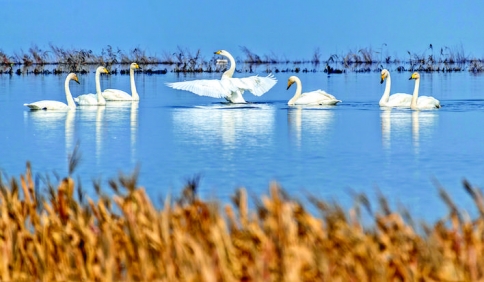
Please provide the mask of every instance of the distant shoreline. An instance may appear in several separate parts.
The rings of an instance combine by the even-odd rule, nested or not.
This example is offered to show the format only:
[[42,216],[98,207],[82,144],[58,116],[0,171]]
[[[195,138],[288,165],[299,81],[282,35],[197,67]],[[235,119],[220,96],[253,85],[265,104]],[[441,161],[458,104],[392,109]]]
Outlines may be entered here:
[[[50,44],[48,50],[43,50],[34,45],[26,51],[14,52],[14,54],[6,54],[0,48],[0,74],[61,74],[71,72],[87,73],[92,66],[103,65],[113,70],[113,74],[129,74],[128,65],[133,62],[149,66],[140,72],[151,74],[164,74],[168,72],[181,73],[202,73],[223,72],[228,66],[219,64],[216,60],[221,57],[212,53],[207,56],[199,49],[195,52],[179,47],[173,52],[164,51],[162,56],[150,56],[143,49],[137,48],[126,51],[110,46],[103,48],[100,54],[96,54],[90,50],[80,49],[66,49]],[[290,60],[272,53],[261,55],[252,52],[246,47],[240,47],[243,57],[236,56],[237,72],[254,72],[253,68],[263,68],[257,72],[273,73],[284,72],[321,72],[332,74],[351,72],[374,72],[392,66],[392,70],[403,72],[407,71],[434,72],[459,72],[466,71],[476,73],[484,72],[484,59],[469,57],[465,52],[462,47],[454,49],[446,47],[436,51],[431,44],[427,50],[419,54],[408,51],[408,58],[402,59],[382,55],[380,51],[376,51],[371,48],[365,48],[340,54],[333,54],[328,59],[323,59],[319,49],[315,50],[312,58],[297,60]]]

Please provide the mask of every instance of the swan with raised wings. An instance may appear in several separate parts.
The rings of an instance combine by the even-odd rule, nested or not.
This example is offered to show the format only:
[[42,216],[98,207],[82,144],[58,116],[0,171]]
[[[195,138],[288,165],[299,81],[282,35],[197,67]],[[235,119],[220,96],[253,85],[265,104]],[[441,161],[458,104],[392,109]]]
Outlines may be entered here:
[[58,101],[50,100],[43,100],[28,104],[23,105],[28,107],[32,110],[72,110],[76,109],[76,105],[70,91],[69,84],[69,80],[73,80],[79,84],[78,76],[74,73],[70,73],[65,80],[65,92],[67,104]]
[[124,91],[116,89],[105,89],[102,93],[103,97],[108,101],[139,101],[139,95],[138,95],[135,83],[134,77],[134,73],[135,69],[140,69],[139,65],[136,63],[132,63],[130,66],[130,79],[131,91],[132,95],[131,95]]
[[329,94],[322,90],[311,91],[311,92],[302,93],[302,84],[300,79],[295,76],[291,76],[288,80],[288,84],[287,89],[289,89],[292,84],[296,83],[296,91],[294,96],[288,101],[288,105],[335,105],[339,102],[341,102],[341,100],[336,99],[333,95]]
[[102,94],[100,83],[100,73],[104,73],[108,74],[109,73],[107,69],[103,66],[99,66],[96,70],[95,76],[96,94],[84,94],[74,98],[74,101],[78,103],[80,105],[88,105],[92,106],[99,105],[105,105],[106,101]]
[[224,50],[220,50],[214,53],[220,55],[227,57],[230,62],[230,68],[224,72],[220,80],[198,80],[168,83],[166,85],[175,89],[189,91],[202,96],[207,96],[215,98],[223,98],[232,103],[246,103],[246,102],[242,95],[244,91],[248,91],[257,96],[261,96],[274,86],[277,81],[271,73],[266,77],[253,76],[242,78],[232,78],[235,70],[235,61],[231,54]]
[[409,79],[409,80],[414,79],[415,81],[415,85],[410,106],[410,108],[414,110],[427,109],[432,109],[439,108],[441,107],[440,102],[440,101],[430,96],[420,96],[419,98],[419,92],[420,76],[418,72],[414,72]]
[[397,93],[390,95],[391,83],[391,77],[389,72],[386,68],[381,71],[381,79],[380,83],[382,84],[386,78],[386,83],[384,92],[378,104],[383,107],[409,107],[412,99],[412,95],[404,93]]

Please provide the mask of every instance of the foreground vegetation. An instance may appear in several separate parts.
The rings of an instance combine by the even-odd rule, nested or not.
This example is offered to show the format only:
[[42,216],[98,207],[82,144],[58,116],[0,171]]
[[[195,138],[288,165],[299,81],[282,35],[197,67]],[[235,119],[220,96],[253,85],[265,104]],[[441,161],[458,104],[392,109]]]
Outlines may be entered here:
[[[161,209],[152,204],[144,189],[136,184],[136,172],[130,176],[121,175],[119,179],[110,181],[111,197],[96,183],[97,200],[86,198],[79,183],[69,176],[54,184],[45,178],[43,189],[33,180],[31,168],[27,163],[26,174],[0,183],[0,281],[475,281],[484,279],[484,199],[481,191],[464,182],[464,188],[473,198],[480,215],[473,222],[462,214],[442,188],[440,195],[449,208],[448,217],[434,224],[423,223],[419,233],[408,213],[392,211],[384,197],[379,198],[379,211],[372,211],[371,204],[364,195],[355,196],[355,206],[345,212],[341,206],[310,197],[307,202],[315,205],[319,217],[307,211],[309,207],[290,197],[277,184],[272,184],[268,195],[255,199],[255,208],[249,209],[247,194],[244,189],[237,190],[230,204],[202,200],[196,195],[197,180],[189,181],[178,199],[166,197]],[[361,216],[364,207],[371,216],[371,222],[363,226]],[[71,158],[69,172],[70,176],[76,164],[75,158]]]
[[[217,57],[210,51],[210,58],[206,59],[200,49],[193,53],[189,49],[180,47],[173,52],[164,52],[161,57],[146,54],[144,50],[136,48],[126,52],[109,45],[96,55],[92,50],[76,49],[66,49],[50,44],[48,50],[43,50],[34,45],[26,51],[22,50],[13,54],[7,54],[0,49],[0,73],[15,74],[58,74],[72,72],[88,72],[93,65],[104,65],[114,73],[118,73],[125,74],[129,73],[129,63],[136,62],[147,67],[142,71],[151,74],[164,74],[169,71],[177,73],[220,72],[226,70],[226,64],[219,64]],[[456,48],[443,47],[436,51],[431,43],[422,53],[413,53],[408,51],[408,58],[402,59],[383,54],[384,44],[377,50],[370,48],[363,48],[356,51],[351,50],[342,54],[333,54],[326,59],[322,58],[320,49],[316,48],[312,57],[307,59],[290,60],[285,57],[281,57],[273,53],[269,54],[259,55],[244,47],[239,48],[244,58],[237,57],[237,63],[243,65],[236,70],[240,72],[253,72],[257,66],[262,66],[264,72],[322,72],[331,73],[380,71],[384,67],[394,66],[396,71],[445,72],[454,72],[467,71],[475,73],[484,72],[484,59],[468,56],[461,46]]]

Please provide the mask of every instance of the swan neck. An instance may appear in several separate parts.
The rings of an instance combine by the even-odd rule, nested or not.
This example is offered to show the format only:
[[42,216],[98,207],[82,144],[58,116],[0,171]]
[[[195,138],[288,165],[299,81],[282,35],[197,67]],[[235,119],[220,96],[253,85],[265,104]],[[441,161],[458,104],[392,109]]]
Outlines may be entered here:
[[419,86],[420,80],[418,77],[415,81],[415,85],[412,97],[410,108],[413,109],[417,109],[417,105],[419,90]]
[[139,100],[139,96],[137,92],[135,83],[134,74],[134,69],[130,69],[130,81],[131,89],[132,99],[135,100]]
[[389,74],[388,75],[386,79],[385,89],[383,94],[379,102],[380,106],[383,106],[388,102],[390,94],[391,84],[391,78]]
[[100,76],[101,74],[99,70],[96,71],[95,79],[96,89],[97,99],[99,104],[104,104],[106,103],[104,98],[102,94],[100,82]]
[[302,93],[302,85],[301,81],[297,78],[295,81],[296,85],[296,91],[293,97],[289,100],[288,105],[294,105],[295,103],[300,97]]
[[76,105],[72,96],[71,91],[70,93],[69,83],[71,79],[70,77],[67,77],[65,81],[65,92],[66,96],[67,104],[69,108],[74,109],[76,108]]
[[224,77],[232,78],[235,71],[235,61],[233,57],[229,54],[224,55],[229,59],[230,64],[230,68],[226,71],[223,74]]

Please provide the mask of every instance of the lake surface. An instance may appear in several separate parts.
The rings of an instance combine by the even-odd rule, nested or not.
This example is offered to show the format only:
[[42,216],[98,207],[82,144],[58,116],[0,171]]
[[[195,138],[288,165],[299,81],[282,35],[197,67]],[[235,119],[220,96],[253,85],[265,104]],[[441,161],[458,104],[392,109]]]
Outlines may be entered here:
[[[80,178],[87,193],[93,197],[92,179],[100,181],[108,192],[107,181],[122,172],[131,173],[136,166],[140,166],[139,184],[145,187],[155,201],[169,194],[176,196],[187,180],[200,175],[200,195],[205,198],[217,198],[227,203],[237,187],[246,187],[252,196],[266,195],[270,181],[277,181],[293,196],[303,198],[308,194],[350,206],[353,201],[351,191],[365,193],[374,200],[378,190],[387,197],[394,208],[401,204],[416,218],[434,220],[445,215],[447,209],[438,196],[436,181],[446,189],[458,205],[474,215],[475,209],[471,200],[462,187],[462,179],[466,178],[475,185],[483,188],[484,184],[484,77],[466,72],[445,74],[441,73],[421,73],[420,94],[433,96],[441,101],[442,109],[427,111],[412,111],[408,109],[383,109],[377,105],[385,87],[380,82],[380,72],[333,74],[329,77],[324,73],[299,73],[304,90],[324,89],[344,102],[332,107],[289,107],[286,103],[294,95],[295,87],[286,90],[288,77],[295,73],[277,73],[278,84],[260,98],[245,92],[248,105],[231,105],[219,100],[167,88],[164,82],[219,78],[221,74],[177,75],[169,72],[165,75],[136,74],[136,85],[141,98],[139,103],[110,103],[104,107],[80,107],[73,112],[30,111],[22,104],[44,99],[64,101],[64,75],[0,75],[0,112],[3,117],[0,121],[0,168],[7,176],[17,176],[25,171],[26,161],[31,161],[34,174],[67,176],[68,156],[78,143],[83,158],[73,175]],[[413,92],[414,81],[409,81],[410,73],[392,71],[392,92]],[[101,88],[115,88],[129,91],[129,75],[102,75]],[[73,96],[95,92],[94,73],[79,76],[81,84],[70,83]],[[250,74],[236,73],[237,78]]]

